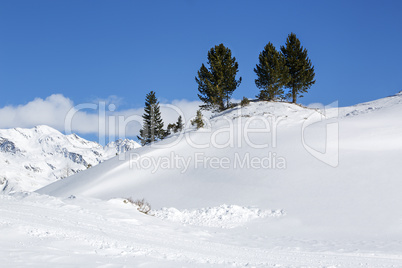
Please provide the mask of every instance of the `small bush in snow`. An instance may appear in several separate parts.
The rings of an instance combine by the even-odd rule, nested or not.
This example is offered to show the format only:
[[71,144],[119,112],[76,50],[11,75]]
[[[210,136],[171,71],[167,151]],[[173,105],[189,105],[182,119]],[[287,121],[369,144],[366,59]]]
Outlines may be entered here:
[[195,120],[191,120],[191,125],[195,125],[197,129],[205,127],[204,126],[204,122],[202,116],[201,110],[197,110],[197,113],[195,118],[193,119]]
[[122,202],[127,203],[129,203],[134,205],[137,206],[137,210],[142,213],[147,214],[151,211],[151,205],[147,202],[146,202],[144,198],[140,200],[140,199],[135,200],[135,201],[131,198],[127,198]]
[[241,107],[243,107],[249,105],[250,102],[248,98],[244,97],[243,98],[240,103]]

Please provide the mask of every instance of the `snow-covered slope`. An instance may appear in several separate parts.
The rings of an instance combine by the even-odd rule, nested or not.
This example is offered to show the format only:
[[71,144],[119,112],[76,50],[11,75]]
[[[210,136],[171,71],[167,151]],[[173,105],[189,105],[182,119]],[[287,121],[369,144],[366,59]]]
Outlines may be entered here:
[[292,230],[301,230],[327,233],[376,235],[380,233],[389,235],[394,234],[401,236],[402,208],[401,181],[402,167],[400,163],[402,156],[402,93],[395,96],[368,103],[339,109],[333,108],[325,111],[305,108],[293,104],[281,103],[257,102],[243,108],[239,107],[213,117],[208,128],[199,130],[187,129],[180,139],[178,134],[158,144],[161,148],[143,147],[122,157],[116,157],[96,167],[45,187],[37,192],[57,196],[66,197],[72,195],[106,199],[131,196],[135,198],[145,197],[155,208],[170,207],[181,209],[194,209],[219,206],[225,204],[257,207],[261,209],[283,209],[287,216],[282,225]]
[[[188,126],[185,131],[152,146],[146,146],[110,159],[92,168],[49,185],[36,192],[47,196],[32,194],[27,197],[2,197],[1,205],[3,233],[20,233],[19,241],[13,236],[5,237],[2,248],[10,249],[4,258],[18,250],[18,244],[10,248],[10,241],[17,241],[25,245],[23,257],[14,256],[14,263],[27,258],[35,267],[50,262],[57,264],[86,264],[85,260],[90,259],[101,265],[132,266],[196,267],[200,266],[307,267],[402,267],[402,164],[402,93],[394,96],[346,108],[310,109],[287,103],[255,102],[246,107],[238,107],[214,116],[204,129],[196,130]],[[121,198],[144,198],[152,205],[154,218],[133,213],[129,204],[125,204]],[[83,261],[72,262],[67,260],[72,254]],[[70,247],[79,251],[63,253]],[[46,252],[42,258],[36,257],[38,252]],[[12,212],[21,208],[21,212]]]
[[48,126],[41,125],[31,129],[13,128],[15,129],[4,129],[0,130],[0,192],[21,191],[33,191],[50,183],[86,169],[114,156],[118,153],[126,152],[131,149],[140,147],[137,143],[131,140],[120,140],[111,143],[104,147],[95,142],[88,141],[74,134],[68,135],[64,135],[58,131]]

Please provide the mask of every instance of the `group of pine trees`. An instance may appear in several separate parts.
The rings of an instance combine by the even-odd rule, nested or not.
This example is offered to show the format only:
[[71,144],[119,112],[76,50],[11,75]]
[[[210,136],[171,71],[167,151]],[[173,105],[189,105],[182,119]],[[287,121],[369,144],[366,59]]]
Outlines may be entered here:
[[[300,41],[293,32],[287,38],[285,46],[281,46],[280,51],[277,51],[273,44],[269,42],[259,56],[259,62],[254,70],[257,76],[255,83],[260,90],[260,92],[256,97],[261,100],[271,101],[276,100],[291,99],[293,103],[296,103],[298,97],[303,97],[302,93],[305,93],[315,82],[314,67],[307,55],[307,49],[302,47]],[[203,109],[210,109],[221,111],[231,107],[230,100],[231,96],[235,90],[240,84],[242,79],[236,79],[236,75],[238,71],[238,64],[235,57],[232,57],[231,50],[222,44],[210,49],[208,53],[208,69],[203,63],[197,74],[196,81],[198,85],[198,97],[205,103],[200,107]],[[289,92],[285,95],[283,88],[288,88]]]
[[[314,68],[307,54],[307,49],[303,48],[300,41],[293,32],[287,38],[285,45],[280,47],[280,51],[277,51],[273,44],[270,42],[265,46],[263,51],[259,54],[259,62],[254,69],[257,76],[255,83],[260,90],[259,94],[256,97],[260,100],[271,101],[289,99],[295,104],[298,97],[302,97],[315,82],[314,77],[315,77]],[[242,78],[236,79],[239,66],[235,57],[233,57],[230,49],[221,44],[209,49],[207,59],[208,69],[203,63],[195,78],[198,85],[198,98],[205,103],[199,107],[202,109],[211,109],[217,111],[222,111],[231,107],[230,99],[233,93],[241,83]],[[180,132],[183,128],[183,123],[181,115],[175,124],[169,124],[165,131],[160,110],[159,103],[155,95],[155,92],[151,91],[146,97],[143,119],[143,127],[140,131],[138,138],[142,145],[146,145],[165,138],[172,133]],[[201,110],[198,109],[196,118],[190,122],[198,128],[204,127]],[[243,98],[241,105],[243,106],[248,104],[248,98]],[[284,88],[288,88],[289,92],[285,95]]]

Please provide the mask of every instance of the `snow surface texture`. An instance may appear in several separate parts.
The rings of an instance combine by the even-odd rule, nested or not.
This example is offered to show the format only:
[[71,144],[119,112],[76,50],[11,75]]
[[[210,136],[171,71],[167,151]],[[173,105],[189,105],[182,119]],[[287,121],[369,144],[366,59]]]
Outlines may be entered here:
[[[230,229],[179,225],[140,213],[130,204],[125,204],[121,198],[105,201],[78,197],[62,199],[34,194],[26,195],[0,195],[0,255],[2,267],[185,267],[283,267],[298,268],[315,267],[319,268],[350,267],[400,267],[402,262],[400,251],[372,252],[374,245],[378,251],[383,251],[383,244],[372,244],[368,240],[351,241],[347,244],[334,240],[328,242],[313,240],[297,240],[286,236],[276,239],[267,236],[267,230],[276,218],[269,217],[251,222],[247,226]],[[368,246],[372,250],[367,252],[364,248]]]
[[163,208],[154,212],[154,216],[161,219],[175,222],[179,222],[183,224],[224,228],[232,228],[240,226],[254,219],[269,217],[277,217],[281,216],[285,213],[280,210],[266,210],[264,211],[257,208],[251,208],[234,205],[221,205],[221,206],[209,208],[203,208],[195,210],[180,210],[173,208]]
[[[110,159],[94,167],[49,185],[26,196],[12,195],[0,197],[0,254],[7,267],[22,264],[39,267],[51,264],[55,266],[160,267],[335,267],[402,267],[402,164],[402,94],[346,108],[313,109],[287,103],[255,102],[244,108],[238,107],[213,116],[204,129],[187,128],[181,135],[176,134],[152,146],[145,146]],[[123,198],[144,199],[150,203],[156,216],[152,217],[139,213],[132,205],[124,204]],[[266,131],[246,133],[252,128]],[[225,160],[221,167],[217,161],[221,159]],[[277,123],[266,126],[266,121]],[[257,166],[262,158],[265,164]],[[266,147],[255,146],[269,143]]]
[[69,176],[83,170],[87,169],[88,165],[93,166],[116,155],[116,153],[122,153],[141,146],[137,143],[127,139],[109,143],[104,147],[95,142],[88,141],[74,134],[68,135],[64,135],[58,131],[50,127],[42,125],[31,129],[13,128],[15,129],[4,129],[0,130],[0,192],[23,191],[33,191],[55,181]]

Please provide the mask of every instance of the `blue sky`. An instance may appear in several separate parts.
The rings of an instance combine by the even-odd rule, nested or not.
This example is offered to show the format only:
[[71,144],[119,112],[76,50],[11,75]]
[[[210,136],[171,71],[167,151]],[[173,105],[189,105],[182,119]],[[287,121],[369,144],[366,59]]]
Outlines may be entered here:
[[202,63],[206,63],[207,52],[212,46],[222,43],[230,48],[239,63],[239,74],[244,79],[241,85],[232,96],[238,100],[244,96],[252,98],[259,92],[254,83],[255,77],[253,69],[265,44],[271,42],[278,48],[284,44],[289,33],[295,32],[308,52],[316,71],[316,83],[300,102],[306,104],[317,102],[327,104],[337,100],[342,107],[395,94],[402,89],[402,15],[402,1],[140,1],[44,1],[0,1],[0,107],[25,105],[37,98],[44,100],[53,94],[60,94],[75,105],[104,99],[116,104],[118,110],[143,108],[144,96],[153,89],[162,102],[184,99],[191,101],[197,100],[197,85],[194,78]]

